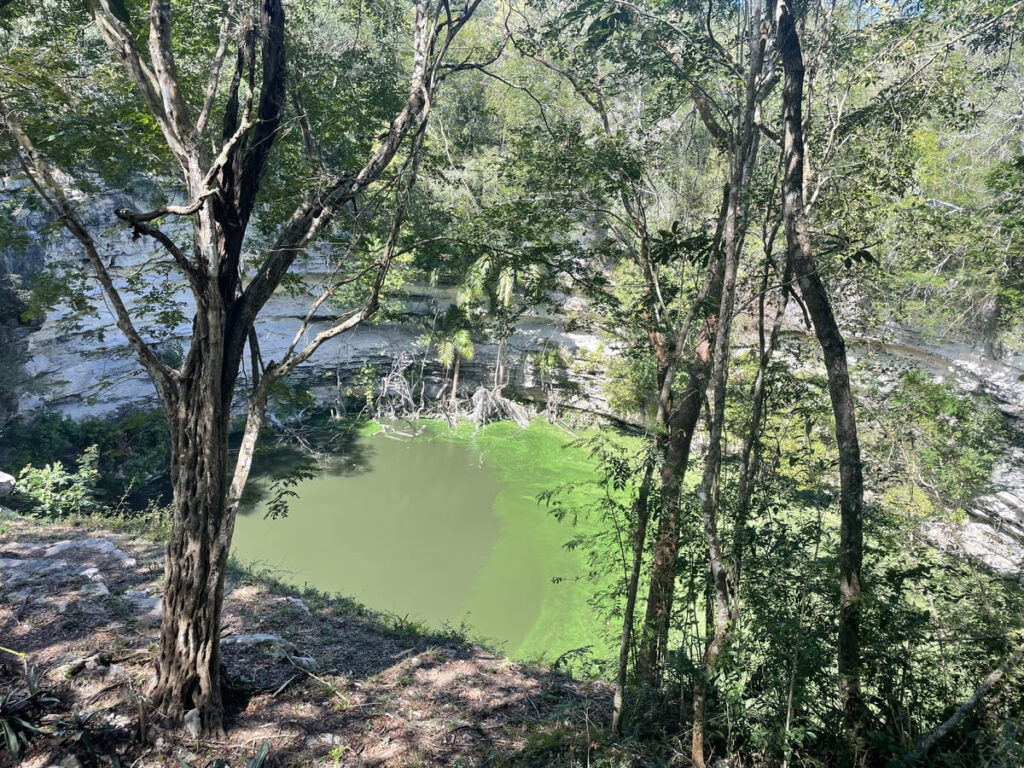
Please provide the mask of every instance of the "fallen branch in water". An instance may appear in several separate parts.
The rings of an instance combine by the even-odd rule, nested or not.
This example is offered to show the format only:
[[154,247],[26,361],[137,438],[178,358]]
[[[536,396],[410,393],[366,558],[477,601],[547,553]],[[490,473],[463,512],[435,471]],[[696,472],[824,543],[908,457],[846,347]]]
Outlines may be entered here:
[[501,395],[501,386],[492,391],[480,386],[472,396],[474,408],[469,418],[481,426],[494,421],[509,419],[514,421],[522,428],[528,427],[530,420],[530,412],[523,406]]

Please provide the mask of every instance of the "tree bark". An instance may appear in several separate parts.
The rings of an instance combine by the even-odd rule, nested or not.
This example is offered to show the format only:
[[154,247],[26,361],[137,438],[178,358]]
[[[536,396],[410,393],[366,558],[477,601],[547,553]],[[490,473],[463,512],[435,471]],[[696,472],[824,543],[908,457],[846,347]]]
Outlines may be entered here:
[[686,473],[693,437],[697,429],[711,363],[711,351],[718,314],[710,314],[703,324],[686,388],[667,422],[666,452],[661,474],[661,508],[652,560],[646,612],[637,664],[638,677],[653,688],[660,685],[667,658],[668,637],[673,603],[680,532],[680,489]]
[[190,709],[198,710],[202,731],[211,735],[223,732],[223,701],[221,688],[219,638],[223,600],[223,583],[233,527],[226,518],[234,512],[225,508],[225,485],[228,474],[228,412],[218,409],[222,377],[217,350],[205,350],[203,372],[184,387],[174,411],[168,414],[171,427],[171,479],[173,490],[173,527],[166,549],[162,623],[158,650],[156,683],[151,695],[156,706],[171,713],[187,714]]
[[804,152],[802,113],[804,67],[801,46],[792,10],[787,0],[777,0],[775,11],[777,43],[784,69],[783,107],[784,141],[783,214],[789,259],[823,353],[835,423],[839,457],[840,491],[840,602],[838,636],[839,691],[850,753],[846,758],[855,763],[865,748],[865,711],[860,679],[860,631],[861,592],[860,577],[863,554],[863,475],[854,401],[852,395],[844,340],[838,327],[832,307],[813,256],[811,234],[803,200]]
[[[621,734],[621,723],[624,710],[624,700],[629,651],[634,622],[636,601],[650,514],[650,504],[649,500],[654,468],[653,457],[649,457],[634,505],[636,521],[633,544],[633,559],[627,588],[622,630],[620,636],[620,640],[613,706],[613,715],[611,729],[614,734]],[[653,450],[657,453],[657,444]]]
[[449,402],[449,408],[454,411],[457,406],[457,393],[460,369],[461,356],[457,351],[453,354],[455,358],[453,371],[452,390]]

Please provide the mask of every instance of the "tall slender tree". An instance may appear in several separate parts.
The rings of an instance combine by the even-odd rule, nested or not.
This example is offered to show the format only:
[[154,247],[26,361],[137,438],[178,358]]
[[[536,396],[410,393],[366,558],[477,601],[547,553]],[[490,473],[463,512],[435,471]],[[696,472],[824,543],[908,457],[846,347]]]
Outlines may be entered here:
[[828,376],[828,385],[835,421],[835,431],[839,454],[840,504],[838,669],[840,694],[853,760],[864,748],[866,712],[861,687],[860,658],[861,571],[863,556],[863,472],[857,426],[855,403],[852,395],[845,343],[814,258],[811,233],[804,202],[804,170],[805,166],[803,106],[805,69],[797,21],[787,0],[775,0],[774,12],[776,43],[785,76],[782,99],[784,173],[782,182],[783,218],[789,261],[821,346]]

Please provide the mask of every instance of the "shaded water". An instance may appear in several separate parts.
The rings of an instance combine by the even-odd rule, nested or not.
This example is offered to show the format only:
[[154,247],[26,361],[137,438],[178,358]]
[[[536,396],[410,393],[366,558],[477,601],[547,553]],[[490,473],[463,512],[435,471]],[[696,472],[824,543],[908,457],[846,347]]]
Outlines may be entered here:
[[584,576],[583,556],[562,546],[574,534],[569,524],[557,522],[537,500],[537,495],[562,483],[584,478],[592,469],[583,451],[566,449],[564,434],[539,422],[526,430],[500,423],[476,434],[435,429],[415,439],[399,440],[380,435],[361,437],[314,477],[298,484],[286,518],[264,519],[266,507],[260,503],[238,518],[233,551],[240,560],[268,565],[287,581],[353,597],[369,607],[420,620],[433,627],[468,625],[472,636],[488,638],[513,657],[552,660],[568,650],[591,644],[599,657],[608,654],[599,621],[588,602],[594,589]]

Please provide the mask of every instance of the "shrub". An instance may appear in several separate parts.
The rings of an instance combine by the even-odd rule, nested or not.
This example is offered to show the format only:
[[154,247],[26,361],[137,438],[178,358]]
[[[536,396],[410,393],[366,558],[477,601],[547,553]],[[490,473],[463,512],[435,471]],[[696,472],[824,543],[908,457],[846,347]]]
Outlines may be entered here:
[[66,467],[75,463],[78,457],[90,446],[98,446],[96,500],[104,506],[142,509],[150,499],[157,499],[168,492],[169,435],[166,423],[159,411],[137,411],[114,419],[89,418],[78,421],[53,413],[45,413],[17,419],[2,427],[0,438],[0,466],[14,475],[28,465],[39,467],[60,462]]
[[56,461],[41,468],[36,468],[29,464],[21,471],[16,488],[18,496],[28,505],[33,513],[49,517],[89,514],[97,509],[96,488],[99,477],[98,463],[99,447],[92,444],[78,458],[76,471],[70,472],[61,461]]

